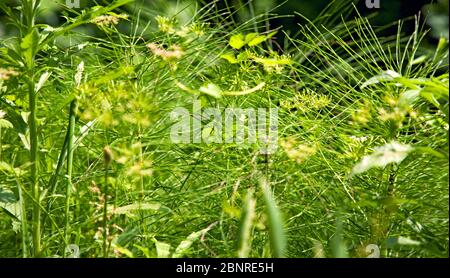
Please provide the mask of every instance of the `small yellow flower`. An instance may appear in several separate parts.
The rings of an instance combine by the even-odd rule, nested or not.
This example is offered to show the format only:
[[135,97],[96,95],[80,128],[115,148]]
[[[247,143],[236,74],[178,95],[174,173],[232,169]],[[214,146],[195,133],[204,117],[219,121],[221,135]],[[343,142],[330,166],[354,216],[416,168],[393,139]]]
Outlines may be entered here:
[[316,147],[304,144],[299,144],[294,138],[290,137],[285,140],[281,141],[280,144],[286,153],[289,158],[296,161],[298,163],[303,163],[307,159],[315,154],[317,151]]
[[116,25],[119,23],[120,19],[128,19],[128,15],[124,14],[116,15],[110,14],[108,15],[102,15],[97,17],[92,20],[92,24],[93,23],[99,26],[109,26]]
[[160,30],[161,31],[165,33],[172,34],[176,32],[174,27],[175,23],[175,20],[162,16],[156,16],[155,19],[158,23],[158,27]]

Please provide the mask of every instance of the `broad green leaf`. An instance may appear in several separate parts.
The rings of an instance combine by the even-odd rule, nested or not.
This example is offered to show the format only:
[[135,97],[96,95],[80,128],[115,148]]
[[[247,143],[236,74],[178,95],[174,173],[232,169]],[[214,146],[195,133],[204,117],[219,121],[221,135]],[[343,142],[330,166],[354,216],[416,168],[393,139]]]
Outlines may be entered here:
[[[16,198],[13,192],[8,190],[4,190],[0,186],[0,208],[10,216],[19,220],[21,219],[21,211],[20,202],[16,200]],[[2,167],[1,164],[0,162],[0,167]]]
[[32,66],[34,57],[39,40],[39,36],[35,28],[32,31],[23,38],[20,45],[25,61],[25,62],[28,66]]
[[431,91],[421,90],[420,95],[430,103],[436,107],[436,108],[440,108],[440,104],[438,100],[436,99],[436,95]]
[[252,229],[253,221],[255,217],[255,211],[256,201],[252,194],[254,194],[253,189],[248,189],[246,197],[244,204],[241,215],[238,240],[237,242],[238,250],[237,255],[241,258],[245,258],[249,255],[251,247],[251,233]]
[[252,55],[253,54],[249,53],[249,51],[244,51],[240,52],[237,56],[238,61],[244,61],[252,57]]
[[200,87],[199,90],[201,92],[208,95],[212,96],[216,98],[221,98],[222,96],[222,90],[216,85],[212,83],[210,83],[205,86]]
[[402,106],[411,106],[416,102],[420,95],[420,90],[407,90],[400,95],[399,101],[399,105]]
[[258,36],[258,33],[249,33],[245,35],[245,43],[249,43],[251,41],[256,37]]
[[27,130],[25,134],[21,133],[18,134],[24,146],[27,150],[30,150],[31,148],[30,144],[29,131]]
[[128,246],[126,245],[132,241],[132,240],[136,238],[136,237],[139,233],[139,229],[136,227],[131,227],[133,228],[128,228],[124,231],[117,237],[114,239],[113,243],[120,246]]
[[380,167],[383,168],[387,165],[391,163],[399,163],[404,160],[413,149],[410,145],[405,145],[394,141],[385,145],[375,148],[373,153],[367,156],[363,157],[363,159],[353,167],[352,175],[360,174],[372,168],[376,168]]
[[51,73],[49,72],[44,72],[41,76],[38,82],[35,87],[35,91],[36,93],[40,91],[40,90],[48,79],[50,77]]
[[112,246],[114,250],[128,257],[129,258],[133,258],[134,256],[132,252],[126,248],[116,245],[114,245]]
[[0,201],[0,209],[2,209],[5,213],[11,217],[16,218],[14,219],[20,220],[21,218],[21,211],[20,202],[10,203],[5,203]]
[[[13,167],[9,164],[3,161],[0,161],[0,171],[2,171],[10,173],[14,173],[14,167]],[[0,189],[1,191],[1,187]]]
[[202,234],[208,230],[207,228],[200,231],[195,232],[191,233],[188,237],[179,244],[172,256],[172,258],[180,258],[187,252],[194,242],[198,240]]
[[220,57],[228,61],[229,63],[234,64],[238,63],[239,62],[238,59],[236,59],[235,55],[231,53],[225,53],[227,54],[222,54]]
[[75,138],[74,142],[74,146],[73,149],[75,149],[81,144],[83,140],[93,128],[93,127],[97,121],[95,118],[94,120],[90,121],[84,125],[80,127],[80,129],[79,136]]
[[13,128],[13,124],[7,120],[5,119],[0,119],[0,128]]
[[373,77],[369,79],[360,86],[361,90],[362,89],[368,86],[380,83],[381,82],[391,81],[397,78],[402,76],[398,73],[392,70],[388,70],[381,73],[382,74]]
[[248,42],[248,46],[255,46],[269,39],[277,33],[277,31],[273,31],[275,32],[272,32],[267,35],[258,35],[254,37],[249,41]]
[[6,100],[2,100],[2,102],[9,106],[7,107],[8,121],[13,124],[14,130],[18,133],[26,133],[27,128],[28,128],[27,124],[21,116],[15,110],[15,104],[10,102]]
[[340,216],[338,216],[336,222],[336,230],[332,237],[330,241],[331,245],[332,257],[335,258],[348,258],[348,250],[346,244],[344,240],[344,236],[343,225],[342,220]]
[[28,165],[29,167],[29,163],[24,164],[20,167],[15,168],[11,165],[3,161],[0,161],[0,173],[1,171],[18,176],[21,176],[26,173],[26,170],[24,170]]
[[150,250],[148,248],[141,246],[137,244],[133,244],[133,247],[137,248],[139,250],[143,253],[146,258],[150,258],[152,257],[150,253]]
[[287,245],[285,232],[283,226],[283,222],[280,211],[276,203],[271,190],[268,183],[265,179],[261,179],[259,183],[264,196],[264,200],[266,208],[266,212],[269,224],[269,234],[272,250],[272,256],[278,258],[285,257],[286,245]]
[[235,49],[239,49],[243,47],[245,44],[245,39],[243,34],[238,34],[231,36],[231,37],[229,41],[229,45]]
[[153,241],[154,241],[157,253],[157,258],[169,258],[170,256],[170,251],[171,247],[170,244],[158,241],[159,240],[153,239]]
[[[16,198],[13,192],[9,190],[4,190],[1,186],[0,188],[0,202],[5,203],[13,203],[17,202]],[[1,170],[2,164],[4,162],[0,162],[0,168]]]
[[389,237],[386,241],[386,245],[388,248],[392,248],[399,245],[405,245],[416,246],[421,245],[421,242],[405,237],[401,236],[397,236],[399,237]]

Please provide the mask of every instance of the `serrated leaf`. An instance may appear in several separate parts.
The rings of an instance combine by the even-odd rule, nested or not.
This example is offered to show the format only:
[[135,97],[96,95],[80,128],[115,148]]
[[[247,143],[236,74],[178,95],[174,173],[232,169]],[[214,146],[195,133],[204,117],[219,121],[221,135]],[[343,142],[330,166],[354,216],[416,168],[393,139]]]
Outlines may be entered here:
[[239,49],[243,47],[245,44],[245,39],[243,34],[238,34],[231,36],[229,41],[229,45],[235,49]]
[[35,28],[32,31],[25,36],[22,40],[20,44],[25,61],[28,66],[32,66],[33,60],[37,46],[39,40],[39,36]]

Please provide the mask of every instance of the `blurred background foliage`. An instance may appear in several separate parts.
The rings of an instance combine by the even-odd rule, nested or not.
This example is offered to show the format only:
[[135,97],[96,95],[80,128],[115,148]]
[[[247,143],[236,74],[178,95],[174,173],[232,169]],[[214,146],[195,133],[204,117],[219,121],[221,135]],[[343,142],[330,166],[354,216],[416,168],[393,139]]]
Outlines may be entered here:
[[[326,0],[224,0],[217,2],[217,8],[235,12],[232,20],[243,23],[250,20],[259,14],[269,13],[281,15],[270,20],[271,28],[281,26],[289,33],[295,33],[298,29],[298,24],[303,24],[306,20],[299,16],[291,17],[283,17],[283,15],[292,15],[298,13],[313,21],[331,1]],[[420,12],[424,21],[431,29],[428,40],[438,39],[442,36],[448,39],[449,34],[448,27],[449,15],[448,17],[449,0],[419,0],[415,1],[397,0],[380,0],[381,9],[368,9],[365,4],[365,0],[360,1],[353,1],[363,15],[372,15],[372,25],[386,25],[395,21],[413,16]],[[142,11],[142,15],[150,20],[156,15],[162,14],[176,17],[180,23],[186,22],[192,19],[198,9],[211,3],[213,1],[191,0],[135,0],[133,4],[127,6],[128,12],[138,9]],[[65,21],[64,17],[69,12],[61,5],[67,0],[42,0],[41,22],[55,26]],[[12,34],[13,30],[4,15],[0,13],[0,38]],[[80,0],[80,9],[87,8],[98,5],[104,5],[113,1],[97,0]],[[101,37],[102,32],[95,32],[95,26],[91,26],[82,31]],[[0,0],[5,2],[14,7],[19,0]],[[336,14],[346,11],[335,10]],[[392,30],[393,34],[397,30]],[[77,12],[76,8],[73,12]],[[411,21],[411,25],[415,22]]]

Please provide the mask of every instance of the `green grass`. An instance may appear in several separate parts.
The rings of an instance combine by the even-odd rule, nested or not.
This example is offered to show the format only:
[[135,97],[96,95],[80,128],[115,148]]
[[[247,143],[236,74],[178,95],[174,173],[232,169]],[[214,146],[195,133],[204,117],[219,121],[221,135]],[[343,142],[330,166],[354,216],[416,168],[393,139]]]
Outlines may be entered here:
[[[21,13],[0,4],[17,30],[17,36],[0,39],[0,257],[67,257],[66,248],[75,243],[84,257],[368,257],[366,247],[371,244],[379,246],[381,257],[448,257],[448,41],[441,39],[434,49],[424,47],[422,42],[428,31],[417,17],[415,30],[406,34],[401,21],[390,26],[399,29],[396,36],[382,36],[385,27],[372,27],[368,18],[345,16],[355,8],[349,2],[335,1],[313,22],[300,26],[297,34],[289,35],[268,26],[268,19],[277,15],[263,14],[241,24],[233,22],[231,7],[220,11],[213,3],[199,8],[187,23],[144,9],[139,12],[131,1],[116,1],[109,6],[76,12],[71,10],[67,23],[55,29],[35,22],[40,1],[21,0]],[[203,108],[278,108],[278,147],[275,153],[262,156],[259,144],[175,144],[170,141],[171,111],[178,106],[191,110],[195,99],[200,99]],[[82,28],[85,24],[97,29],[103,36],[91,36]],[[122,6],[137,11],[126,17]]]

